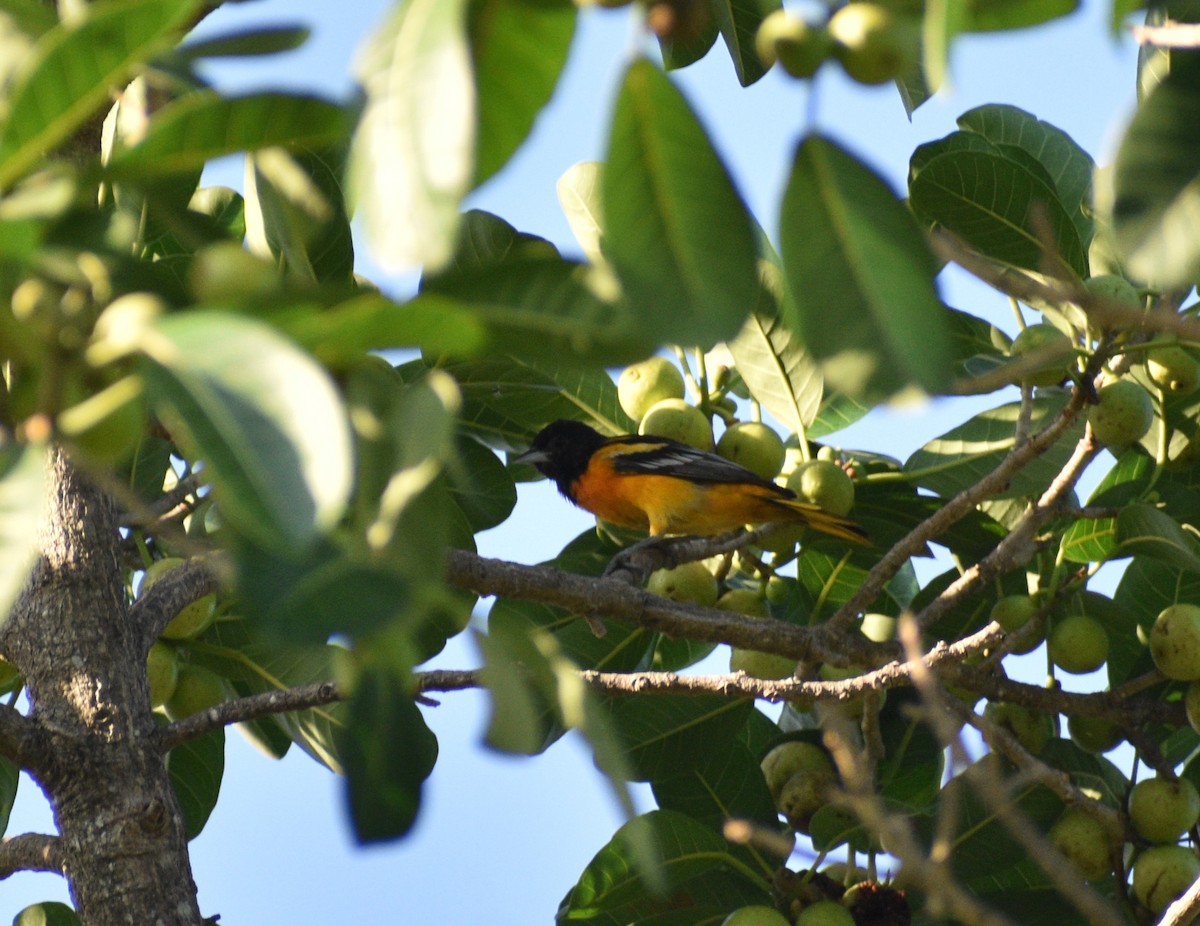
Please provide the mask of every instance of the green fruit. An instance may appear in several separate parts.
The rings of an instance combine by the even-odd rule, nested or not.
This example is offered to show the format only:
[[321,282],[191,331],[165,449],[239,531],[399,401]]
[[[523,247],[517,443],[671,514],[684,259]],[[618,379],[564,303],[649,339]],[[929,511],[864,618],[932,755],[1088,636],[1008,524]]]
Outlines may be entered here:
[[163,705],[170,699],[176,690],[179,673],[179,660],[174,648],[161,642],[155,642],[150,648],[147,659],[147,669],[151,707],[157,707]]
[[1133,285],[1119,275],[1105,274],[1091,277],[1083,283],[1090,294],[1101,298],[1140,305],[1141,299],[1139,292]]
[[1010,595],[997,600],[990,613],[990,620],[995,621],[1008,633],[1013,633],[1025,626],[1038,613],[1038,606],[1036,600],[1028,595]]
[[1096,819],[1078,808],[1069,807],[1051,828],[1048,835],[1050,842],[1080,869],[1085,878],[1090,881],[1100,880],[1111,873],[1112,867],[1108,835],[1103,825]]
[[140,443],[146,421],[146,414],[142,399],[142,383],[137,377],[127,377],[60,413],[57,418],[57,426],[69,443],[91,461],[107,466],[117,466],[132,456]]
[[1148,432],[1153,420],[1153,402],[1148,392],[1139,384],[1131,380],[1120,379],[1103,386],[1098,392],[1098,404],[1090,407],[1087,416],[1097,440],[1107,447],[1119,450],[1132,446]]
[[684,380],[679,368],[664,357],[653,356],[643,361],[626,367],[619,376],[617,384],[619,402],[623,410],[634,420],[640,420],[653,405],[665,399],[682,399],[684,395]]
[[212,305],[243,304],[277,296],[282,290],[282,278],[273,265],[246,250],[239,241],[219,241],[204,247],[196,252],[188,273],[188,284],[196,302]]
[[799,832],[807,833],[812,819],[816,812],[829,803],[829,791],[836,783],[836,777],[831,770],[827,772],[819,769],[807,769],[794,774],[785,781],[776,802],[779,812],[785,817],[792,828]]
[[1011,344],[1010,353],[1014,358],[1037,353],[1047,358],[1045,364],[1038,369],[1025,374],[1024,380],[1034,386],[1053,386],[1061,382],[1066,375],[1068,363],[1072,356],[1072,347],[1070,338],[1056,327],[1047,323],[1038,323],[1027,327],[1020,332]]
[[859,629],[861,633],[869,639],[877,643],[888,643],[896,638],[898,621],[896,617],[890,615],[877,613],[868,613],[863,616]]
[[830,461],[812,460],[798,466],[787,478],[787,485],[799,498],[812,502],[827,511],[840,516],[846,516],[854,506],[855,488],[853,481],[840,466]]
[[1185,710],[1189,724],[1195,732],[1200,732],[1200,682],[1193,681],[1186,690],[1184,698]]
[[1152,382],[1165,392],[1175,395],[1186,395],[1195,391],[1200,384],[1200,364],[1184,349],[1176,345],[1168,345],[1148,352],[1146,363],[1147,373]]
[[1096,620],[1086,615],[1071,615],[1056,623],[1047,639],[1048,654],[1052,662],[1064,671],[1074,674],[1084,674],[1094,671],[1104,664],[1108,657],[1109,649],[1109,637],[1103,626]]
[[1129,817],[1134,828],[1146,840],[1156,843],[1172,843],[1200,820],[1200,794],[1192,783],[1185,779],[1171,780],[1159,777],[1139,781],[1132,789],[1129,800]]
[[1055,732],[1053,719],[1047,714],[1029,709],[1016,704],[992,701],[987,704],[984,711],[985,718],[1013,735],[1026,750],[1035,755],[1041,752],[1053,737]]
[[774,11],[763,20],[756,34],[755,43],[756,50],[764,66],[770,67],[777,61],[790,76],[798,78],[812,77],[823,63],[833,54],[834,44],[831,36],[825,28],[808,24],[798,17],[782,9]]
[[796,921],[796,926],[855,926],[855,919],[848,909],[837,902],[829,900],[823,900],[806,906],[801,912]]
[[1149,847],[1137,857],[1133,867],[1133,893],[1140,903],[1156,915],[1161,913],[1170,903],[1187,890],[1200,874],[1200,861],[1193,850],[1182,846],[1171,845]]
[[21,678],[19,670],[10,662],[6,659],[0,656],[0,691],[7,691],[15,688]]
[[[216,595],[207,594],[183,607],[171,620],[160,635],[166,639],[179,640],[195,638],[204,632],[214,622],[216,610]],[[146,569],[142,579],[139,594],[143,594],[159,580],[162,576],[183,564],[184,560],[179,557],[164,557],[151,563]]]
[[772,428],[757,422],[741,422],[727,428],[717,444],[716,452],[730,461],[737,463],[765,480],[772,480],[779,472],[785,457],[785,448],[782,440]]
[[1161,673],[1171,679],[1190,681],[1200,678],[1200,606],[1182,603],[1167,607],[1158,615],[1150,632],[1149,646],[1154,663]]
[[88,362],[96,367],[139,350],[143,344],[149,326],[167,311],[168,307],[164,300],[156,294],[144,292],[136,292],[123,295],[113,300],[101,313],[94,324],[90,343],[86,355]]
[[790,922],[774,908],[762,905],[752,905],[738,909],[723,920],[721,926],[791,926]]
[[761,768],[769,790],[777,802],[787,781],[795,774],[806,771],[813,771],[834,778],[834,767],[827,752],[813,743],[802,740],[789,740],[771,749],[762,760]]
[[[796,659],[770,653],[733,647],[730,656],[730,672],[740,671],[751,677],[767,679],[777,679],[789,677],[795,672]],[[765,600],[757,593],[748,589],[731,589],[722,595],[716,603],[716,608],[737,612],[750,617],[761,618],[768,616]]]
[[[853,665],[845,667],[839,667],[828,664],[822,664],[818,671],[819,678],[824,681],[840,681],[861,676],[865,672],[862,666]],[[836,701],[837,705],[850,718],[857,719],[861,717],[864,709],[864,700],[862,696]],[[881,691],[881,696],[886,693]]]
[[201,635],[213,624],[216,612],[216,595],[210,593],[184,606],[162,631],[161,636],[166,639],[175,640],[192,639]]
[[900,75],[916,56],[918,36],[913,23],[880,4],[852,2],[835,12],[828,24],[828,31],[835,44],[834,52],[848,75],[857,82],[870,85],[883,83]]
[[1083,750],[1096,754],[1107,752],[1116,747],[1124,738],[1118,725],[1103,717],[1072,715],[1068,717],[1068,732],[1073,742]]
[[715,606],[719,609],[736,612],[747,616],[759,618],[766,617],[768,613],[764,597],[754,590],[741,588],[727,590],[717,601]]
[[652,405],[640,422],[638,433],[644,435],[650,435],[672,439],[702,450],[709,451],[713,449],[712,429],[708,419],[699,409],[689,405],[682,399],[665,399]]
[[651,574],[647,583],[646,590],[653,594],[677,601],[694,603],[710,607],[715,605],[718,597],[718,582],[702,562],[690,562],[668,570],[658,570]]
[[166,701],[167,712],[172,720],[178,720],[206,710],[232,698],[234,694],[232,687],[226,679],[203,667],[184,663],[180,667],[174,692]]

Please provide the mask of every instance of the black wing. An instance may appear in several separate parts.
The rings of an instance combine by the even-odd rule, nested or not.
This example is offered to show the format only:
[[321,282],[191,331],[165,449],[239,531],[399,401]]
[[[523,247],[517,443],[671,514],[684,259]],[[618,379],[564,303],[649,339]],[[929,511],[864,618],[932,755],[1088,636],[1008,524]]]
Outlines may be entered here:
[[794,493],[760,477],[736,463],[714,453],[703,451],[667,438],[630,435],[611,439],[605,444],[615,472],[665,475],[701,483],[746,483],[766,488],[787,498],[794,497]]

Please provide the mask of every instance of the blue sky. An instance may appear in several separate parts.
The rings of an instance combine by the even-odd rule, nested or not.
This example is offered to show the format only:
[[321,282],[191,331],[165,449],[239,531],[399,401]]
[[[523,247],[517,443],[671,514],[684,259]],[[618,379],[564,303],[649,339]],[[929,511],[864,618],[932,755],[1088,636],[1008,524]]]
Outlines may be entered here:
[[[524,926],[551,922],[560,899],[619,823],[620,816],[585,750],[570,737],[533,761],[499,757],[479,745],[488,707],[482,694],[452,693],[425,715],[441,742],[441,757],[429,783],[420,821],[408,840],[364,851],[354,845],[345,821],[340,781],[300,754],[274,763],[230,733],[222,797],[204,833],[193,843],[193,862],[202,911],[225,924],[342,921]],[[1020,33],[968,38],[954,46],[952,87],[908,119],[893,88],[866,89],[850,84],[833,68],[823,70],[815,88],[772,74],[751,89],[740,89],[721,46],[678,79],[705,121],[752,208],[769,230],[795,142],[810,120],[861,154],[900,190],[913,147],[953,130],[956,115],[984,102],[1013,103],[1066,130],[1102,164],[1109,159],[1120,126],[1132,111],[1136,52],[1130,39],[1113,40],[1107,29],[1108,4],[1085,3],[1083,11],[1051,26]],[[578,251],[556,201],[553,182],[574,162],[601,157],[612,86],[629,55],[642,47],[625,11],[584,13],[564,85],[515,162],[470,198],[469,205],[497,212],[517,227],[549,238],[568,251]],[[349,92],[353,50],[390,5],[380,0],[264,0],[224,7],[202,26],[207,35],[237,26],[304,22],[315,34],[306,48],[270,61],[228,62],[212,75],[225,87],[289,86],[341,96]],[[514,518],[479,539],[482,553],[530,562],[547,558],[592,522],[541,485],[524,488]],[[947,402],[873,415],[838,439],[846,445],[902,456],[990,403]],[[67,899],[61,878],[19,874],[0,886],[0,922],[38,899]],[[1006,300],[957,278],[942,290],[950,303],[1015,329]],[[26,779],[8,833],[51,830],[49,815],[39,793]],[[384,279],[359,241],[360,270],[398,295],[412,288],[411,278]],[[469,643],[454,642],[437,662],[448,668],[477,664]],[[205,181],[240,185],[240,165],[224,163]]]

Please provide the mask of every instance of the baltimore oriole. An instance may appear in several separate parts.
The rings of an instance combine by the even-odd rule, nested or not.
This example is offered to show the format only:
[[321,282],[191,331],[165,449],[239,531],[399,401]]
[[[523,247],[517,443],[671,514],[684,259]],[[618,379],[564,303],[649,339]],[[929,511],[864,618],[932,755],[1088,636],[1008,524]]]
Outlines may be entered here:
[[854,522],[797,499],[794,492],[761,478],[736,463],[667,438],[648,435],[628,435],[606,438],[584,423],[560,419],[546,426],[535,436],[529,451],[514,460],[531,464],[556,483],[561,494],[576,505],[611,523],[648,531],[651,536],[666,534],[707,535],[733,530],[746,525],[786,522],[801,524],[839,538],[858,543],[869,543],[866,532]]

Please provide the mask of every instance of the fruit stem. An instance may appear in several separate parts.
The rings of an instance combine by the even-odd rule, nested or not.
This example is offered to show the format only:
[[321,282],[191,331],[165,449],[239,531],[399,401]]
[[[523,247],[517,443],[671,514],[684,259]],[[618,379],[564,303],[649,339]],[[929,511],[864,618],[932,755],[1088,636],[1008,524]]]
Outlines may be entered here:
[[1015,298],[1010,296],[1009,301],[1015,317],[1019,330],[1025,330],[1027,325],[1020,308],[1020,304]]
[[673,351],[679,364],[686,383],[691,392],[701,401],[704,397],[703,391],[692,372],[685,352],[680,346],[671,346]]

